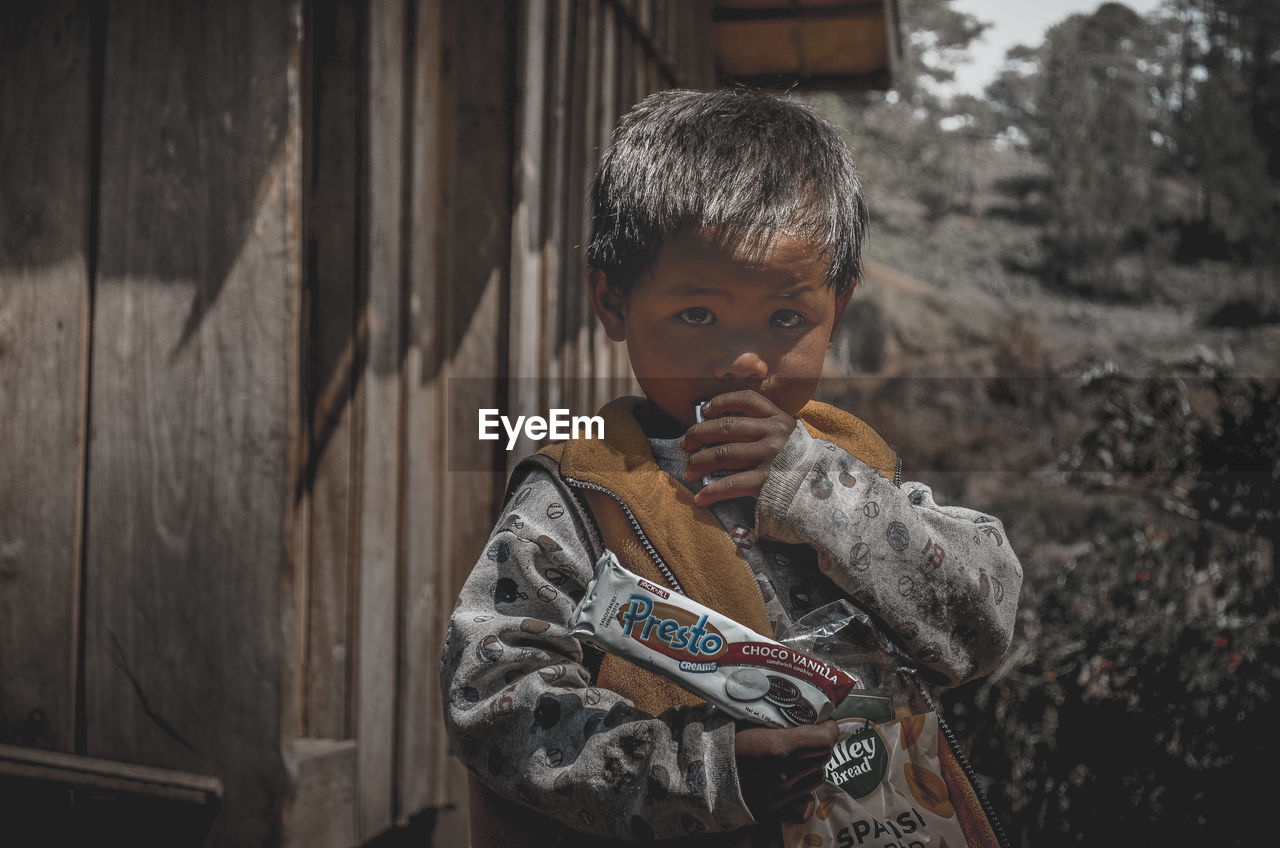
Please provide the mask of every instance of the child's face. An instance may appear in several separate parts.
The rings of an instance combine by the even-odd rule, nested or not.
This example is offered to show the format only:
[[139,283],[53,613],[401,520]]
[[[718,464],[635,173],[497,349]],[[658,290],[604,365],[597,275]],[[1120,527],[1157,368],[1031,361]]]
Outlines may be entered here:
[[807,241],[777,234],[765,250],[752,257],[737,247],[720,244],[706,234],[692,230],[665,242],[651,273],[640,276],[625,299],[620,300],[599,271],[593,273],[591,281],[596,310],[612,340],[626,341],[632,368],[645,394],[662,410],[687,426],[693,424],[695,403],[729,391],[749,388],[762,394],[783,411],[793,415],[813,397],[833,331],[844,310],[851,289],[838,298],[826,282],[826,258]]

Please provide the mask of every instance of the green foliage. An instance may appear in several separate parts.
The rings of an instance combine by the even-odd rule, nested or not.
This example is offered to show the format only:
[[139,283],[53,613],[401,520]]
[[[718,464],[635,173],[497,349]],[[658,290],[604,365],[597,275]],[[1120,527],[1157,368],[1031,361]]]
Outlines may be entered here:
[[1257,380],[1231,380],[1221,373],[1130,380],[1101,368],[1085,376],[1077,403],[1092,414],[1078,441],[1064,450],[1065,487],[1088,496],[1096,507],[1074,527],[1053,527],[1079,510],[1062,511],[1060,498],[1009,504],[1009,538],[1081,538],[1065,555],[1036,556],[1035,542],[1022,553],[1027,572],[1014,651],[993,677],[953,692],[947,701],[958,728],[971,734],[972,758],[980,773],[997,777],[988,788],[1023,845],[1114,844],[1137,838],[1174,843],[1246,844],[1238,823],[1264,809],[1271,781],[1266,775],[1279,737],[1269,714],[1280,673],[1280,607],[1276,602],[1276,481],[1280,476],[1280,390]]
[[[1010,826],[1023,845],[1112,844],[1139,838],[1176,843],[1244,844],[1235,825],[1260,810],[1270,784],[1263,761],[1276,749],[1270,711],[1280,660],[1276,611],[1241,613],[1241,607],[1252,607],[1247,597],[1207,604],[1222,611],[1206,613],[1190,552],[1197,529],[1161,519],[1136,528],[1110,528],[1055,573],[1033,571],[1024,592],[1019,640],[1025,661],[988,682],[954,694],[946,701],[957,725],[973,729],[971,756],[979,772],[999,777],[989,786],[997,806],[1010,812]],[[1224,563],[1239,562],[1253,553],[1247,540],[1217,537]],[[1224,582],[1240,575],[1222,574]]]

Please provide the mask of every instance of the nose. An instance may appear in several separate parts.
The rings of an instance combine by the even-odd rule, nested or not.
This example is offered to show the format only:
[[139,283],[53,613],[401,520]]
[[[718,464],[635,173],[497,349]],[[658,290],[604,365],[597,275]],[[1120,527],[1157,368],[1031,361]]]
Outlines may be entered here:
[[717,377],[721,379],[743,381],[757,381],[762,380],[768,375],[768,366],[764,359],[754,350],[744,350],[731,355],[724,365],[717,370]]

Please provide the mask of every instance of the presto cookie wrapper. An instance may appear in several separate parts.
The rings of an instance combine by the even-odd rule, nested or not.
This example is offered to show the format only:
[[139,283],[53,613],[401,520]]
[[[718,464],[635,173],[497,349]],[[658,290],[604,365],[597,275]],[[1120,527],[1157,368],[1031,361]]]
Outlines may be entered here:
[[719,613],[669,589],[651,583],[623,568],[612,552],[606,551],[596,564],[594,578],[569,621],[573,634],[607,651],[649,669],[709,701],[735,717],[778,727],[787,727],[823,721],[858,683],[853,677],[832,666],[764,636]]

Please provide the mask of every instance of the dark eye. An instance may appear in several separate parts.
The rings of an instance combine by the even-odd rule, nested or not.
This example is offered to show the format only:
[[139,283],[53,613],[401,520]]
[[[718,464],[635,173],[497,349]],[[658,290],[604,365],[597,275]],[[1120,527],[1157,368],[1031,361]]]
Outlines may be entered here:
[[773,326],[785,329],[793,329],[803,326],[806,322],[805,316],[793,310],[784,310],[776,311],[771,317],[771,323]]
[[709,309],[702,307],[692,307],[679,312],[677,317],[679,321],[690,326],[709,326],[715,323],[715,315]]

